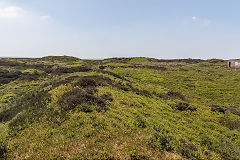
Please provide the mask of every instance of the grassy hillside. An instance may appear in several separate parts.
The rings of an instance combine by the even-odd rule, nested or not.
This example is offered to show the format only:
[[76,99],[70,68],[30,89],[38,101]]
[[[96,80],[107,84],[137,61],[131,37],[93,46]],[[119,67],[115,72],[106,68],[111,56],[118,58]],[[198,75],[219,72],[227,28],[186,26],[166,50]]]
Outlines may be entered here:
[[62,56],[64,57],[45,57],[37,59],[0,59],[0,157],[15,158],[70,158],[93,159],[178,159],[182,158],[195,159],[240,159],[240,93],[240,70],[226,68],[226,61],[214,59],[205,61],[196,59],[166,60],[161,60],[150,58],[114,58],[102,60],[82,60],[72,57]]

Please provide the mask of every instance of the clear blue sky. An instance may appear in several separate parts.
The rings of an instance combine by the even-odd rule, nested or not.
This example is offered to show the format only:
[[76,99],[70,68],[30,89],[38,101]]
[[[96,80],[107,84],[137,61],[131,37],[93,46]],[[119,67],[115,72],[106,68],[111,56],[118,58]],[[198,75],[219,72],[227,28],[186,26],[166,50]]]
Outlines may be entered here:
[[139,56],[161,58],[221,58],[225,59],[236,58],[240,58],[240,0],[0,0],[0,56],[21,57],[39,57],[49,55],[69,55],[84,58],[128,57],[133,56]]

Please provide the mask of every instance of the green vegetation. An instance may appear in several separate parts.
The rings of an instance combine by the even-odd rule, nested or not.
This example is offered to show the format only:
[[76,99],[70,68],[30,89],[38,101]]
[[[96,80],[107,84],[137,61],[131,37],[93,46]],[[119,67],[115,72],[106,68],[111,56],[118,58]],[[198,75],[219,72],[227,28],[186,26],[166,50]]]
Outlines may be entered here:
[[0,59],[0,158],[13,158],[30,159],[47,158],[114,159],[235,159],[240,159],[240,97],[238,93],[240,89],[240,70],[226,68],[226,61],[215,59],[205,61],[196,59],[172,60],[160,60],[149,58],[113,58],[102,60],[83,60],[73,57],[57,57],[51,56],[38,59]]

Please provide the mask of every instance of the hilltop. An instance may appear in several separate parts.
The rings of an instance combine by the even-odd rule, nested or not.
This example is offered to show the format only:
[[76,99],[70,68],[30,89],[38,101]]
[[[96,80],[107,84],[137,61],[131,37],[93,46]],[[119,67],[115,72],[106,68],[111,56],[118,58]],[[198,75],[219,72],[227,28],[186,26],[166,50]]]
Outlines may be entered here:
[[24,159],[29,158],[33,159],[46,158],[115,159],[179,159],[183,158],[194,159],[240,159],[240,93],[240,70],[227,68],[227,62],[219,59],[204,60],[196,59],[186,59],[164,60],[143,57],[127,58],[112,58],[101,60],[83,60],[78,58],[65,56],[51,56],[40,58],[0,58],[0,158],[17,158]]

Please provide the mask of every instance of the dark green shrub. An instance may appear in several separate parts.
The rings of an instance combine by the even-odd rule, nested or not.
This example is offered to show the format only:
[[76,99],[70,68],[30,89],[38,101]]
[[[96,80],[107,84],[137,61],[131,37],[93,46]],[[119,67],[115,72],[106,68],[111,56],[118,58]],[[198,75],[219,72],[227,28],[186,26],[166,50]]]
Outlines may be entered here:
[[99,66],[99,69],[105,69],[107,67],[105,66]]
[[191,159],[200,159],[200,154],[196,151],[198,151],[198,149],[195,145],[191,144],[186,144],[184,145],[180,148],[178,152],[184,157]]
[[110,78],[100,75],[94,75],[90,76],[85,76],[79,79],[77,83],[75,83],[76,86],[87,87],[105,86],[109,84],[110,85],[112,85],[112,80]]
[[86,66],[80,66],[76,67],[73,67],[69,68],[63,67],[59,67],[55,69],[50,68],[46,69],[45,70],[46,73],[60,74],[69,73],[82,72],[86,72],[91,71],[91,68],[90,68]]
[[20,72],[10,72],[6,70],[0,70],[0,84],[6,84],[17,79],[21,76],[22,73]]
[[188,110],[191,111],[196,111],[197,109],[197,107],[188,106],[190,105],[187,103],[183,103],[181,102],[177,104],[176,105],[177,110],[184,111]]
[[0,60],[0,66],[8,66],[12,67],[19,66],[24,67],[27,65],[25,63],[21,63],[14,61],[10,61],[6,59],[2,60]]
[[203,136],[201,142],[202,145],[207,147],[208,149],[217,153],[224,159],[239,159],[240,157],[240,148],[239,146],[235,144],[230,141],[222,141],[221,139],[217,140],[214,140],[207,136]]
[[226,112],[226,107],[222,107],[217,105],[212,105],[210,106],[211,110],[212,111],[217,112],[215,111],[219,112],[224,113]]
[[220,119],[220,123],[225,126],[232,130],[237,129],[239,129],[240,127],[240,119],[232,119],[230,116],[229,112],[228,112],[224,115],[225,116]]
[[120,83],[118,83],[114,85],[115,87],[124,91],[129,91],[130,89],[126,86],[123,84],[119,82]]
[[5,154],[7,153],[7,145],[2,143],[0,143],[0,158],[5,158]]
[[210,149],[220,154],[223,159],[240,159],[240,148],[239,146],[234,144],[230,141],[224,141],[226,142],[221,142],[218,144],[214,144],[212,148]]
[[206,136],[202,136],[204,137],[201,137],[201,143],[203,146],[210,147],[213,145],[213,141],[210,137]]
[[181,93],[179,92],[169,91],[166,95],[167,97],[176,99],[180,99],[184,101],[186,101],[186,100],[185,96]]
[[[14,106],[7,110],[0,113],[1,114],[7,113],[8,117],[5,117],[7,121],[12,120],[9,124],[10,133],[16,133],[24,129],[30,124],[34,122],[39,120],[42,116],[46,114],[46,106],[47,100],[50,96],[50,93],[49,95],[47,89],[46,91],[42,91],[27,93],[24,97],[24,98],[17,100],[16,104]],[[17,116],[15,119],[14,117],[17,115]]]
[[71,81],[76,80],[81,78],[79,77],[81,76],[72,76],[68,77],[64,80]]
[[97,85],[96,80],[92,78],[88,77],[84,77],[80,79],[76,84],[77,85],[83,87],[91,86],[92,87],[96,87]]
[[240,116],[240,110],[239,110],[236,108],[232,106],[226,106],[228,107],[225,106],[213,105],[208,106],[211,108],[211,111],[216,112],[220,112],[225,114],[226,111],[228,111],[232,113],[233,114]]
[[38,80],[40,76],[44,76],[36,72],[32,73],[34,74],[27,73],[23,73],[19,79],[25,81],[29,81]]
[[140,128],[146,128],[147,126],[145,121],[139,117],[137,117],[135,123],[136,126]]
[[166,134],[162,134],[154,133],[154,137],[157,141],[158,142],[160,143],[161,147],[162,150],[171,151],[175,150],[174,149],[174,148],[171,143],[172,140],[173,142],[174,138],[171,136]]
[[99,91],[95,88],[93,87],[89,87],[84,90],[89,94],[93,94],[92,95],[98,92]]
[[161,132],[161,129],[158,127],[154,125],[153,129],[158,132]]
[[12,107],[9,109],[3,110],[5,111],[0,112],[0,122],[6,122],[10,120],[14,117],[20,112],[24,109],[24,106],[22,106],[14,107],[16,106]]
[[129,80],[113,72],[108,71],[104,70],[98,70],[98,72],[110,75],[115,77],[116,78],[121,79],[126,81],[130,81]]
[[77,106],[82,105],[94,105],[99,106],[99,109],[102,110],[106,110],[109,108],[106,105],[105,101],[100,97],[97,97],[93,95],[88,93],[83,90],[75,88],[71,91],[64,94],[62,98],[58,102],[62,108],[63,111],[68,111],[76,108]]
[[148,66],[144,66],[149,69],[153,69],[159,71],[166,71],[168,69],[166,67],[160,66],[154,66],[146,65]]
[[240,110],[239,110],[236,108],[231,106],[227,106],[229,107],[225,107],[227,108],[225,109],[233,114],[240,116]]
[[108,92],[109,93],[104,94],[100,96],[101,98],[107,101],[111,101],[112,103],[113,99],[112,94]]
[[140,155],[136,153],[132,153],[131,155],[130,153],[130,159],[133,160],[143,160],[150,159],[148,157],[144,155]]

